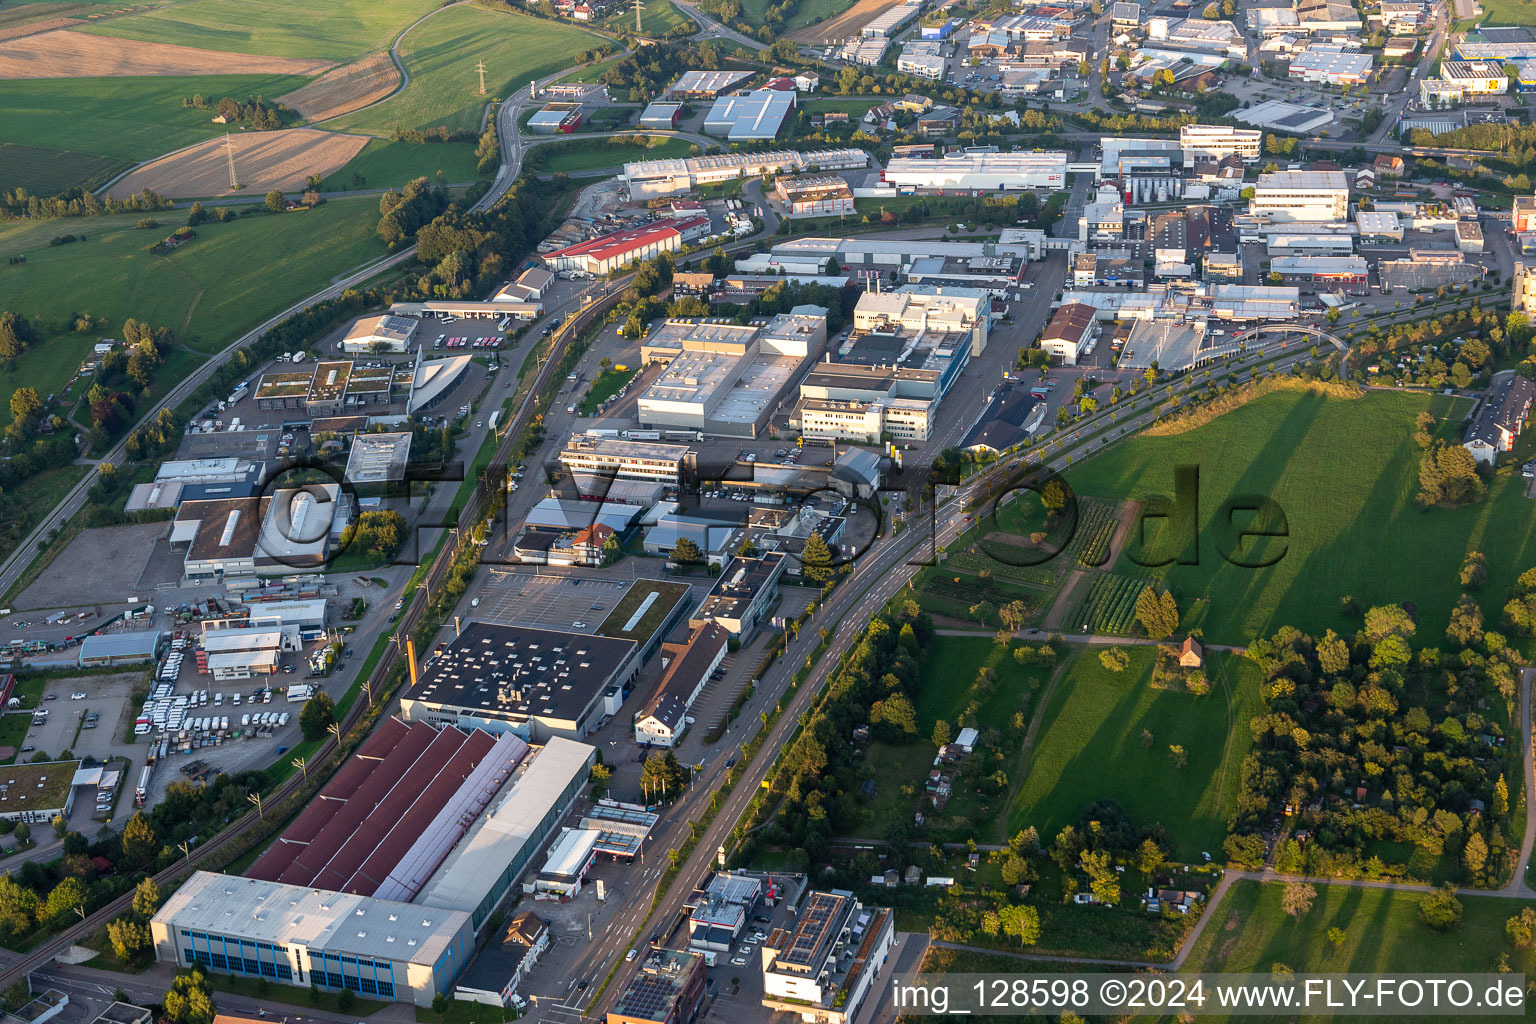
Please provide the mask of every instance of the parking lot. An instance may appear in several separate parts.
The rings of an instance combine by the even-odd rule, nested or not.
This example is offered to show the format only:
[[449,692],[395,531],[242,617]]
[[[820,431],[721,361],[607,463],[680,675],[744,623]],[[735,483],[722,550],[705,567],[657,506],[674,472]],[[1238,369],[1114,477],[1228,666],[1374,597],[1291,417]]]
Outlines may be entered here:
[[475,614],[478,619],[510,625],[520,625],[593,634],[624,594],[629,584],[629,579],[605,579],[588,576],[544,575],[528,572],[496,572],[482,593]]

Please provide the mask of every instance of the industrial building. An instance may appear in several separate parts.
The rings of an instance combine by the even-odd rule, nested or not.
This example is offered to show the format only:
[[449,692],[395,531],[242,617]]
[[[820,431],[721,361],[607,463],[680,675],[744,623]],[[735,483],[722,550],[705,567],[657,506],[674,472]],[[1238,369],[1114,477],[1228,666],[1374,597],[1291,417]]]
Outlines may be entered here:
[[256,978],[294,987],[354,992],[364,997],[429,1006],[436,996],[448,993],[453,979],[475,949],[469,913],[414,906],[407,903],[197,870],[170,895],[150,923],[157,960],[183,967]]
[[358,434],[353,436],[345,473],[346,479],[355,486],[396,482],[404,479],[413,435],[410,431]]
[[765,141],[775,138],[781,131],[785,121],[795,109],[795,92],[775,89],[761,89],[723,97],[716,100],[704,120],[703,131],[707,134],[736,142]]
[[[249,879],[197,871],[158,912],[150,925],[158,959],[183,966],[326,990],[348,990],[367,997],[429,1005],[437,995],[447,994],[475,949],[475,934],[553,831],[586,781],[595,750],[559,737],[532,751],[519,737],[385,720],[252,867]],[[527,937],[533,958],[547,943],[546,930],[513,920]]]
[[328,621],[327,601],[324,597],[307,599],[259,602],[250,606],[249,615],[253,625],[269,624],[296,625],[301,629],[324,628]]
[[701,952],[728,953],[745,930],[749,920],[761,905],[765,890],[764,880],[759,876],[740,872],[717,871],[711,875],[707,883],[692,894],[689,921],[689,949]]
[[907,0],[907,2],[888,8],[861,28],[861,35],[865,37],[893,37],[918,17],[923,7],[921,0]]
[[973,189],[988,191],[1003,191],[1041,188],[1058,190],[1066,187],[1068,154],[1064,152],[973,152],[947,155],[940,159],[891,158],[882,174],[882,180],[900,189]]
[[360,318],[344,336],[339,347],[346,353],[363,355],[386,353],[405,353],[409,348],[420,323],[417,319],[385,313],[380,315]]
[[726,630],[715,622],[709,622],[695,628],[685,644],[662,644],[662,656],[667,665],[655,689],[635,717],[634,732],[636,743],[674,747],[686,728],[688,712],[714,671],[718,668],[726,653],[728,637]]
[[1404,228],[1397,213],[1388,211],[1356,211],[1356,226],[1361,240],[1402,242],[1404,235]]
[[859,149],[846,148],[820,151],[777,151],[765,153],[719,153],[694,157],[651,160],[624,164],[623,176],[635,198],[683,194],[701,185],[719,183],[745,177],[865,168],[870,164],[868,154]]
[[667,91],[669,97],[675,99],[713,99],[743,81],[752,77],[752,72],[746,71],[718,70],[714,71],[684,71]]
[[604,275],[638,260],[651,258],[663,252],[677,251],[685,243],[708,233],[711,224],[708,217],[668,218],[606,234],[545,254],[542,259],[555,270],[582,270],[594,275]]
[[93,634],[84,638],[79,647],[77,662],[80,668],[91,668],[138,664],[154,661],[158,656],[164,636],[163,632],[156,630],[136,630],[132,631]]
[[299,626],[289,626],[253,627],[205,630],[201,639],[201,646],[206,655],[207,668],[216,682],[250,678],[254,675],[271,675],[277,673],[282,656],[302,650]]
[[819,357],[826,345],[826,307],[800,305],[760,326],[687,319],[669,319],[653,330],[641,349],[644,363],[666,363],[665,368],[641,393],[636,404],[639,422],[645,428],[694,430],[724,436],[755,437],[766,427],[773,413],[792,392],[792,380],[802,365]]
[[1442,61],[1440,68],[1440,79],[1457,87],[1467,96],[1482,97],[1505,94],[1509,86],[1509,79],[1502,63],[1494,61],[1455,61]]
[[1094,307],[1070,302],[1059,307],[1045,328],[1040,339],[1040,347],[1067,367],[1076,365],[1080,356],[1090,350],[1099,331]]
[[496,733],[512,731],[532,743],[551,737],[582,739],[599,717],[616,713],[639,667],[638,645],[633,641],[575,633],[473,621],[428,662],[401,697],[401,714],[407,721],[480,728]]
[[796,1014],[807,1024],[849,1024],[857,1014],[894,941],[894,913],[888,908],[865,907],[847,890],[808,892],[790,934],[777,936],[762,949],[764,1008]]
[[573,134],[582,122],[582,104],[578,102],[557,102],[549,102],[527,120],[527,129],[534,134]]
[[573,476],[584,498],[608,498],[614,482],[623,480],[656,483],[675,488],[683,484],[685,473],[693,466],[693,450],[687,445],[644,440],[632,440],[585,434],[571,435],[559,458],[562,467]]
[[1507,373],[1494,382],[1485,396],[1476,416],[1466,433],[1463,444],[1479,463],[1492,466],[1500,453],[1512,451],[1516,440],[1525,426],[1533,400],[1536,396],[1536,382],[1517,373]]
[[1355,295],[1369,294],[1368,265],[1363,257],[1352,255],[1299,255],[1295,256],[1275,256],[1271,262],[1271,274],[1278,274],[1284,284],[1310,285],[1312,291],[1339,291]]
[[642,112],[639,123],[640,127],[655,130],[675,130],[682,114],[683,105],[656,100],[650,103]]
[[751,638],[777,600],[779,583],[787,566],[787,558],[782,552],[770,552],[758,557],[737,556],[728,563],[700,606],[690,617],[689,628],[695,629],[712,622],[724,628],[729,635],[743,642]]
[[[360,407],[388,404],[408,396],[412,391],[419,368],[406,363],[389,366],[365,366],[349,360],[324,360],[303,371],[270,371],[262,375],[254,391],[255,406],[262,411],[298,410],[312,417],[338,416]],[[407,321],[408,317],[391,317]]]
[[863,294],[855,308],[852,332],[827,362],[817,363],[800,382],[800,399],[790,416],[790,425],[808,437],[839,438],[877,444],[885,434],[906,440],[925,440],[931,432],[940,403],[971,358],[986,348],[991,299],[984,293],[968,295],[922,286],[920,290]]
[[1122,348],[1118,365],[1133,370],[1147,369],[1155,364],[1164,372],[1178,372],[1207,360],[1211,355],[1203,356],[1201,349],[1206,337],[1205,323],[1198,321],[1178,321],[1167,319],[1152,319],[1134,321]]
[[1275,223],[1304,222],[1344,222],[1348,220],[1349,190],[1348,177],[1341,171],[1276,171],[1260,175],[1250,207],[1250,212],[1253,216]]
[[1289,67],[1289,77],[1307,82],[1338,86],[1349,85],[1363,85],[1368,81],[1375,61],[1370,54],[1314,45],[1291,56]]
[[791,216],[836,215],[849,215],[855,212],[853,193],[846,180],[834,173],[777,177],[773,195],[785,205]]
[[845,237],[802,237],[774,244],[768,253],[736,260],[736,270],[747,273],[821,274],[829,260],[834,260],[856,276],[904,272],[922,260],[943,259],[950,268],[961,262],[989,266],[984,262],[996,258],[1018,259],[1021,271],[1023,262],[1043,256],[1044,236],[1038,229],[1019,229],[1012,233],[1006,229],[994,243],[976,243],[902,239],[865,235]]
[[55,817],[61,816],[68,820],[73,806],[74,790],[77,785],[97,785],[91,779],[100,777],[100,768],[82,770],[80,760],[0,765],[0,820],[37,825],[51,823]]
[[965,450],[997,455],[1028,440],[1045,420],[1046,403],[1032,396],[1027,388],[1005,382],[994,391],[981,414],[960,441],[960,447]]
[[1189,167],[1206,160],[1217,161],[1229,156],[1236,156],[1247,164],[1256,163],[1262,156],[1262,132],[1256,129],[1243,129],[1224,126],[1192,124],[1182,126],[1180,130],[1180,145],[1185,165]]
[[644,951],[645,959],[606,1015],[605,1024],[692,1024],[703,1006],[705,997],[705,972],[703,955],[694,952],[653,946]]

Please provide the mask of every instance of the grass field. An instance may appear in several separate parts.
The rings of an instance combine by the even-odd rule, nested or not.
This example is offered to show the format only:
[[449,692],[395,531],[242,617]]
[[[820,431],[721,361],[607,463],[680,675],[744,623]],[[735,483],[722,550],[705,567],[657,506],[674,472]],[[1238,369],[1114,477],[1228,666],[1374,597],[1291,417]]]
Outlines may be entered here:
[[[1279,905],[1284,886],[1243,880],[1233,884],[1185,964],[1186,971],[1269,972],[1274,963],[1283,963],[1298,972],[1411,972],[1432,969],[1439,972],[1492,972],[1498,969],[1500,954],[1508,954],[1512,971],[1529,974],[1536,969],[1536,951],[1515,949],[1504,934],[1505,920],[1534,903],[1462,893],[1463,922],[1447,934],[1433,932],[1417,919],[1418,893],[1319,884],[1312,909],[1297,920],[1287,916]],[[1345,939],[1336,946],[1326,939],[1329,928],[1341,928]]]
[[605,400],[617,393],[620,388],[626,385],[637,376],[640,371],[639,366],[623,371],[612,368],[600,372],[581,401],[579,408],[582,415],[593,415]]
[[400,54],[413,79],[401,93],[377,105],[326,123],[328,128],[387,134],[392,127],[421,128],[445,125],[454,130],[478,131],[488,96],[479,95],[475,64],[482,59],[487,67],[486,87],[489,95],[505,97],[535,80],[572,65],[577,54],[604,39],[575,27],[525,16],[461,5],[438,14],[409,33],[401,43]]
[[[1172,466],[1193,465],[1199,468],[1199,564],[1150,570],[1168,580],[1184,608],[1198,595],[1211,599],[1203,631],[1212,642],[1240,644],[1287,623],[1316,634],[1329,627],[1352,633],[1359,623],[1342,616],[1339,599],[1350,594],[1367,606],[1415,601],[1421,635],[1435,637],[1443,629],[1458,591],[1457,573],[1467,551],[1480,550],[1487,556],[1490,578],[1484,593],[1502,595],[1521,571],[1536,564],[1536,524],[1519,476],[1498,476],[1485,502],[1462,509],[1421,511],[1414,503],[1420,450],[1411,441],[1416,413],[1426,409],[1451,419],[1440,423],[1442,437],[1457,434],[1467,405],[1439,396],[1376,392],[1355,401],[1289,390],[1266,395],[1197,429],[1171,436],[1137,438],[1071,468],[1066,476],[1077,493],[1119,499],[1172,495]],[[1289,534],[1277,563],[1254,570],[1230,564],[1219,555],[1217,522],[1224,501],[1237,494],[1268,496],[1284,510]],[[1119,569],[1135,576],[1143,572],[1123,554]],[[1270,540],[1269,555],[1281,552],[1281,542]]]
[[539,171],[547,173],[568,172],[620,166],[626,162],[689,156],[695,149],[694,144],[682,139],[657,137],[651,145],[629,144],[618,145],[612,144],[605,145],[601,140],[591,140],[589,144],[571,143],[564,145],[552,144],[547,152],[541,153]]
[[[853,7],[858,0],[801,0],[799,7],[793,15],[784,22],[780,35],[833,17]],[[753,25],[761,26],[768,7],[772,6],[771,0],[743,0],[741,19]]]
[[[417,177],[427,177],[434,180],[440,171],[448,184],[473,182],[477,179],[475,147],[468,143],[433,143],[420,145],[375,138],[369,141],[363,150],[346,165],[323,181],[323,188],[338,191],[362,187],[399,186]],[[353,181],[354,173],[362,177],[364,183],[361,187]]]
[[[917,798],[902,791],[903,784],[920,791],[937,751],[930,739],[935,723],[942,719],[951,725],[951,736],[959,732],[961,719],[969,709],[979,728],[1012,731],[1016,711],[1027,720],[1051,670],[1020,666],[1004,649],[987,638],[939,636],[923,651],[924,682],[916,701],[918,740],[898,745],[874,741],[867,746],[864,772],[879,785],[874,798],[858,806],[857,835],[880,836],[892,821],[910,817]],[[958,786],[943,815],[932,815],[934,826],[967,834],[981,841],[1001,841],[1007,818],[1007,794],[985,795],[968,786]],[[1017,783],[1025,774],[1015,747],[1002,764],[1002,770]],[[985,666],[997,672],[997,680],[988,693],[977,686],[978,671]]]
[[879,105],[879,100],[851,98],[847,99],[818,99],[807,101],[799,106],[800,110],[811,113],[847,113],[852,118],[861,117],[873,107]]
[[52,194],[74,185],[96,186],[129,165],[224,133],[224,126],[211,124],[209,112],[183,108],[182,99],[197,93],[213,99],[228,95],[243,99],[251,95],[276,96],[298,87],[305,80],[290,76],[194,76],[129,79],[68,79],[7,81],[4,86],[5,102],[0,105],[0,191],[21,185],[38,194]]
[[[643,35],[654,38],[677,38],[697,32],[697,23],[668,0],[651,0],[643,7],[641,22]],[[613,15],[605,21],[605,27],[614,30],[631,31],[634,27],[634,17],[632,8]]]
[[1536,25],[1536,3],[1531,0],[1484,0],[1482,5],[1487,17],[1482,19],[1482,24],[1495,25]]
[[320,59],[341,62],[388,46],[402,29],[440,5],[432,0],[341,0],[323,5],[297,5],[281,0],[195,0],[138,15],[115,19],[90,27],[87,31],[116,37],[242,53]]
[[[254,216],[198,226],[196,239],[167,257],[151,256],[146,249],[183,220],[167,210],[159,230],[136,230],[137,214],[68,223],[68,229],[87,232],[88,241],[50,248],[46,240],[61,230],[60,222],[18,222],[0,227],[0,257],[25,252],[29,262],[19,266],[0,265],[0,293],[6,294],[6,307],[43,322],[45,340],[19,362],[16,379],[0,380],[0,387],[15,387],[26,368],[71,374],[98,334],[63,333],[58,318],[69,309],[106,317],[115,331],[128,316],[171,328],[191,346],[202,351],[215,351],[266,317],[322,287],[331,277],[386,252],[376,236],[377,198],[334,200],[310,212]],[[52,369],[61,360],[65,370]]]
[[[1109,673],[1092,650],[1078,657],[1054,691],[1045,710],[1029,772],[1006,825],[1009,835],[1030,824],[1048,838],[1076,819],[1086,804],[1101,798],[1115,798],[1139,826],[1161,823],[1169,829],[1176,858],[1195,861],[1203,851],[1218,852],[1225,834],[1225,821],[1237,797],[1239,765],[1251,742],[1248,720],[1260,711],[1257,666],[1238,656],[1211,653],[1207,665],[1213,693],[1203,698],[1148,686],[1154,651],[1148,647],[1130,647],[1130,666],[1120,674]],[[1189,758],[1186,767],[1176,767],[1168,748],[1182,744]],[[1143,746],[1143,729],[1152,732],[1152,745]]]

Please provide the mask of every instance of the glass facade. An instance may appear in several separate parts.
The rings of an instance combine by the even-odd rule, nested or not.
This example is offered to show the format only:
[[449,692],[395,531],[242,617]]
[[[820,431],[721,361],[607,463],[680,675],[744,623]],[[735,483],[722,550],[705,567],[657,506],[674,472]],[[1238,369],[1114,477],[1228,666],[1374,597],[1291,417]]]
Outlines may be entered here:
[[284,945],[193,931],[181,931],[182,955],[187,966],[195,964],[224,973],[262,977],[291,984],[313,984],[322,988],[342,989],[390,1000],[395,999],[395,981],[392,962],[309,950],[305,964],[306,951],[293,951]]

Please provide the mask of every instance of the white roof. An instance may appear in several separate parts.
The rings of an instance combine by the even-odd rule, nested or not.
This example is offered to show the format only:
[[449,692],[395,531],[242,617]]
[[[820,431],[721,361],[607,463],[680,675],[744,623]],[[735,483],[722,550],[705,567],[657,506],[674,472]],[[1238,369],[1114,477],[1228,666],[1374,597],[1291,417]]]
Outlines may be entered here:
[[433,967],[441,960],[455,938],[464,931],[469,918],[467,913],[228,875],[198,870],[169,897],[153,921],[175,928],[212,931],[219,934],[325,950],[333,954],[350,954]]
[[475,910],[496,885],[505,869],[516,860],[529,860],[524,851],[575,780],[585,775],[596,748],[556,736],[524,763],[491,811],[485,814],[423,888],[415,902],[435,907],[469,911]]
[[269,667],[277,664],[278,652],[274,650],[243,650],[210,654],[207,661],[210,670]]
[[202,638],[202,645],[209,654],[236,651],[253,651],[275,649],[282,647],[283,630],[279,629],[253,628],[240,628],[224,630],[212,630],[205,633]]
[[577,874],[590,855],[602,832],[596,829],[565,828],[552,845],[547,855],[541,874],[560,877],[571,877]]

